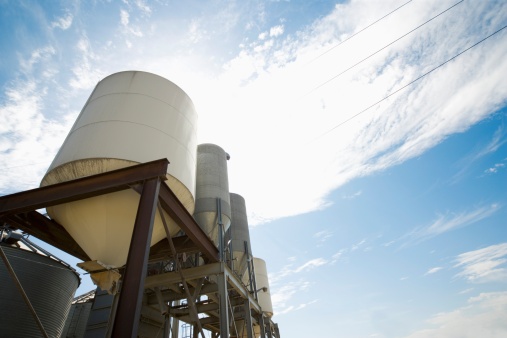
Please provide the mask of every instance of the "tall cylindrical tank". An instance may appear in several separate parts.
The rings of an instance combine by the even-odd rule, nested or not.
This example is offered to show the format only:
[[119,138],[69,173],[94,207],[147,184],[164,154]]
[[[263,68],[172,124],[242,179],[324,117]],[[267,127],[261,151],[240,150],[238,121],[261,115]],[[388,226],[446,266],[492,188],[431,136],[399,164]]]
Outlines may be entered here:
[[[269,317],[273,317],[273,310],[270,291],[266,262],[262,259],[255,257],[253,259],[253,265],[255,273],[256,286],[258,298],[258,302],[261,307],[264,314]],[[248,285],[248,274],[243,275],[243,282]]]
[[[76,290],[79,284],[79,278],[76,272],[60,262],[41,254],[11,246],[0,244],[9,262],[49,337],[60,337]],[[0,262],[0,337],[44,337],[12,278],[2,259]]]
[[241,279],[247,269],[247,261],[248,257],[245,250],[245,241],[247,244],[249,256],[252,257],[252,253],[250,239],[248,221],[245,200],[240,194],[230,193],[231,209],[231,224],[226,240],[231,242],[231,246],[233,258],[233,269]]
[[[84,107],[42,181],[41,186],[53,184],[164,158],[170,161],[166,182],[190,213],[194,210],[195,173],[197,138],[197,116],[192,102],[185,92],[169,80],[153,74],[137,71],[127,71],[110,75],[98,83]],[[65,228],[92,260],[98,260],[107,265],[118,267],[125,264],[139,200],[139,194],[133,190],[127,190],[46,208],[48,214]],[[157,213],[151,244],[155,244],[166,236],[162,221]],[[180,230],[166,215],[172,236]]]
[[229,155],[219,146],[212,144],[200,144],[197,149],[196,197],[194,218],[199,225],[215,244],[218,246],[218,226],[217,199],[219,199],[221,204],[221,216],[224,234],[229,227],[231,220],[231,211],[228,179],[227,162]]

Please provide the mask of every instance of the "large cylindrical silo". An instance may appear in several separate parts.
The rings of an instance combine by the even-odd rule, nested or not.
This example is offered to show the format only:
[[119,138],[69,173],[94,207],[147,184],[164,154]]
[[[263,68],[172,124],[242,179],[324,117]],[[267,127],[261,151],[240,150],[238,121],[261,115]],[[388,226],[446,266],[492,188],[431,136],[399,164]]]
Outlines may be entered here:
[[[185,92],[169,80],[153,74],[137,71],[127,71],[111,75],[99,81],[43,179],[40,186],[53,184],[164,158],[169,160],[166,183],[191,214],[194,209],[195,172],[197,139],[197,116],[192,102]],[[139,200],[139,194],[133,190],[126,190],[46,208],[48,214],[65,228],[92,260],[98,260],[107,265],[118,267],[125,264]],[[151,244],[155,244],[167,235],[157,212]],[[172,236],[180,229],[166,216]]]
[[[244,198],[240,194],[230,193],[231,211],[231,224],[226,241],[231,241],[231,247],[233,258],[233,270],[237,273],[240,278],[242,278],[247,269],[248,257],[252,257],[252,253],[250,240],[249,229],[246,206]],[[248,256],[246,254],[246,247],[248,247]],[[245,248],[245,242],[247,243]]]
[[[229,192],[228,175],[227,166],[228,154],[219,146],[212,144],[200,144],[197,149],[196,198],[194,215],[194,219],[215,244],[218,246],[218,216],[221,216],[224,233],[228,229],[231,222],[231,210]],[[221,214],[219,215],[217,211],[217,198],[220,202]]]
[[[42,254],[6,245],[0,244],[2,249],[42,324],[49,337],[60,337],[76,290],[79,285],[79,277],[76,272],[60,262]],[[0,262],[0,337],[43,337],[39,327],[2,260]]]

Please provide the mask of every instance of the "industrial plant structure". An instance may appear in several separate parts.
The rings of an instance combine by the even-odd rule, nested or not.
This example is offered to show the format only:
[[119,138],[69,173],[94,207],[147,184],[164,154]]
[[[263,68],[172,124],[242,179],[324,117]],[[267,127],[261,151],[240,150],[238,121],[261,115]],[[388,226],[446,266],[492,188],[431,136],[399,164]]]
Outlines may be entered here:
[[[214,337],[280,337],[278,326],[271,320],[273,315],[265,261],[252,255],[245,201],[240,195],[229,192],[227,166],[228,154],[219,146],[212,144],[197,145],[197,116],[192,102],[185,92],[167,79],[146,72],[128,71],[110,75],[98,83],[44,177],[40,188],[0,197],[1,255],[3,264],[0,276],[2,283],[0,310],[0,327],[11,329],[9,337],[178,337],[179,322],[185,322],[193,328],[193,337],[205,337],[205,332]],[[38,249],[28,246],[26,236],[20,232],[34,236],[82,260],[79,266],[88,271],[97,288],[96,292],[80,296],[71,303],[78,281],[75,271],[50,255],[43,256]],[[11,302],[26,313],[18,314],[31,323],[31,335],[23,334],[7,308]],[[46,311],[43,304],[60,298],[57,310]],[[11,285],[13,291],[5,291],[4,285]],[[38,212],[42,207],[48,212],[44,215]],[[22,255],[38,256],[23,260]],[[16,294],[13,300],[6,301],[11,294]],[[36,270],[43,265],[48,271]],[[47,284],[39,285],[43,278]]]

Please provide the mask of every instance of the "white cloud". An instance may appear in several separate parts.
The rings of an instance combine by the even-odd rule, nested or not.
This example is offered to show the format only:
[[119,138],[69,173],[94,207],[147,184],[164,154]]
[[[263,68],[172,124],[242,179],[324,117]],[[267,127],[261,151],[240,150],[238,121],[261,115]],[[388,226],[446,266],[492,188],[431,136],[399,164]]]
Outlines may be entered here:
[[100,70],[98,62],[100,59],[94,52],[87,36],[82,36],[78,41],[75,46],[78,52],[72,71],[74,76],[70,79],[69,84],[72,88],[79,90],[89,90],[93,88],[101,78],[105,76],[104,72]]
[[460,228],[463,227],[468,226],[489,217],[498,211],[502,207],[498,204],[494,203],[487,206],[483,206],[467,212],[455,213],[448,213],[445,215],[439,215],[431,224],[415,229],[401,238],[403,242],[402,246],[405,246],[418,243],[423,241]]
[[269,36],[272,37],[276,37],[282,35],[284,32],[284,26],[282,25],[278,25],[271,28],[270,27]]
[[297,293],[304,292],[309,289],[310,285],[308,281],[299,280],[289,282],[278,288],[274,289],[272,288],[271,298],[274,311],[277,315],[283,314],[299,309],[303,308],[307,305],[288,305],[291,300]]
[[471,282],[477,283],[496,282],[507,282],[507,243],[502,243],[484,248],[464,253],[457,256],[455,267],[461,268],[463,270],[456,276]]
[[350,251],[355,251],[359,249],[361,247],[366,243],[366,239],[364,239],[359,242],[355,244],[351,247]]
[[329,263],[326,259],[322,258],[318,258],[312,259],[302,264],[298,264],[294,267],[296,259],[291,258],[290,260],[292,263],[283,267],[282,270],[276,273],[270,273],[269,276],[270,283],[273,285],[286,278],[292,275],[308,271],[317,267],[325,265]]
[[[507,142],[507,139],[504,127],[500,126],[495,132],[490,142],[481,148],[474,150],[459,163],[460,170],[451,178],[451,183],[456,183],[463,179],[469,170],[476,161],[482,158],[487,155],[495,152],[502,146]],[[497,173],[498,169],[503,167],[505,165],[503,163],[499,163],[484,171],[487,174]]]
[[497,173],[499,169],[501,169],[505,167],[505,164],[503,163],[496,163],[494,166],[489,168],[484,171],[487,174],[493,174]]
[[4,193],[36,188],[45,170],[49,165],[52,159],[50,155],[56,153],[73,121],[72,120],[58,121],[46,118],[43,114],[44,101],[48,91],[41,87],[33,80],[26,80],[9,86],[6,91],[7,101],[0,106],[0,152],[3,164],[0,170],[0,190]]
[[121,9],[120,12],[120,20],[122,25],[126,27],[128,26],[129,22],[130,15],[129,14],[127,10]]
[[354,199],[362,195],[362,191],[360,190],[350,195],[344,195],[343,194],[342,199]]
[[295,269],[293,273],[297,273],[310,270],[316,267],[323,266],[321,265],[325,265],[329,262],[328,261],[322,258],[318,258],[309,261]]
[[143,12],[148,15],[152,13],[152,11],[150,7],[146,4],[146,1],[142,0],[136,0],[135,3],[136,6]]
[[70,28],[72,24],[73,20],[73,15],[69,13],[64,16],[51,23],[51,27],[55,28],[53,27],[59,28],[63,30],[66,30]]
[[424,274],[427,275],[433,274],[443,269],[443,267],[435,267],[430,269]]
[[51,58],[56,54],[56,49],[52,46],[45,46],[47,47],[38,48],[31,52],[30,56],[26,61],[24,58],[20,58],[19,63],[22,70],[24,74],[30,74],[34,71],[34,67],[39,64],[43,64]]
[[325,242],[325,241],[333,236],[333,233],[327,230],[322,230],[324,231],[320,231],[314,234],[313,237],[318,239],[320,243],[321,242]]
[[432,338],[436,337],[457,338],[474,338],[478,337],[499,338],[507,336],[507,323],[505,319],[507,316],[507,292],[493,292],[489,293],[482,293],[478,296],[469,298],[467,305],[450,312],[441,313],[436,315],[427,322],[432,328],[420,330],[405,337],[407,338]]

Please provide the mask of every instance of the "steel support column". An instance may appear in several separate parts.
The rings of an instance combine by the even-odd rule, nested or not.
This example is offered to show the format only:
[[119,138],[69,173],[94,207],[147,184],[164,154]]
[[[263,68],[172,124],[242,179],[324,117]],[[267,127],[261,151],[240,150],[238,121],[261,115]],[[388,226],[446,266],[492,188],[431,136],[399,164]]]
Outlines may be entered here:
[[261,334],[260,337],[265,338],[266,338],[266,331],[265,326],[264,315],[261,313],[260,312],[259,318],[259,322]]
[[247,338],[253,338],[253,334],[252,332],[253,328],[252,321],[250,306],[250,302],[248,298],[244,301],[244,314],[247,333]]
[[133,338],[137,337],[144,286],[144,279],[146,278],[148,257],[156,209],[160,186],[160,179],[156,178],[145,181],[139,204],[127,260],[125,271],[121,288],[118,306],[112,332],[112,338]]
[[220,337],[229,337],[229,315],[228,302],[227,281],[227,277],[225,271],[224,262],[220,262],[221,268],[222,273],[217,275],[217,279],[219,299],[220,327]]

